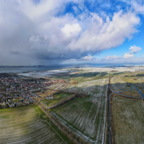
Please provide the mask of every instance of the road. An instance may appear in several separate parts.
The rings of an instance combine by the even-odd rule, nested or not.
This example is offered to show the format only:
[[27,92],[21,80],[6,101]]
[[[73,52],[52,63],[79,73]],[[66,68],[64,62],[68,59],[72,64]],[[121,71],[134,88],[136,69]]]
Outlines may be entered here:
[[141,97],[141,99],[143,99],[144,101],[144,95],[140,89],[135,86],[136,85],[131,84],[132,87],[138,92]]
[[111,89],[112,93],[117,94],[120,96],[127,98],[139,100],[144,100],[144,94],[135,86],[131,84],[133,88],[134,89],[138,92],[141,97],[128,96],[128,95],[121,94],[121,92],[126,92],[128,90],[120,91],[115,91],[109,87]]
[[107,95],[107,144],[113,144],[113,140],[112,136],[113,138],[112,131],[112,125],[111,121],[112,121],[111,106],[111,98],[112,92],[110,88],[110,79],[112,78],[109,78],[108,88]]
[[121,94],[119,93],[123,91],[118,91],[120,92],[112,90],[110,84],[111,77],[110,76],[108,85],[107,98],[107,136],[106,140],[107,138],[106,143],[109,144],[114,144],[114,141],[112,127],[112,120],[111,105],[111,98],[112,94],[117,94],[123,97],[128,98],[142,100],[144,100],[144,95],[141,90],[134,85],[132,83],[131,85],[139,94],[141,97],[134,97],[126,95]]

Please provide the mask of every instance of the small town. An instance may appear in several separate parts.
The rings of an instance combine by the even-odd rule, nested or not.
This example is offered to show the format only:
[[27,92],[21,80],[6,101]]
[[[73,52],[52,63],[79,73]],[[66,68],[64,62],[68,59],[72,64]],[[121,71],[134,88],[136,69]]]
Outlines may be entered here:
[[11,76],[13,77],[1,77],[0,82],[0,108],[4,108],[15,107],[19,106],[26,105],[33,103],[36,96],[37,95],[33,94],[33,91],[38,91],[42,90],[44,86],[43,85],[43,81],[41,80],[31,80],[25,79],[25,80],[15,76]]
[[[24,77],[16,75],[8,74],[0,74],[0,108],[6,108],[22,106],[31,104],[35,102],[37,98],[40,98],[40,96],[35,93],[40,92],[44,92],[50,85],[58,83],[63,83],[66,81],[62,80],[58,80],[60,79],[53,80],[41,78],[34,78]],[[48,98],[50,98],[49,96]]]
[[0,108],[18,107],[19,106],[27,105],[31,104],[35,102],[35,98],[36,98],[40,97],[34,93],[37,92],[44,91],[47,86],[52,85],[50,84],[57,82],[55,81],[51,81],[40,78],[41,79],[23,78],[19,77],[21,76],[11,75],[5,75],[1,74],[0,83]]

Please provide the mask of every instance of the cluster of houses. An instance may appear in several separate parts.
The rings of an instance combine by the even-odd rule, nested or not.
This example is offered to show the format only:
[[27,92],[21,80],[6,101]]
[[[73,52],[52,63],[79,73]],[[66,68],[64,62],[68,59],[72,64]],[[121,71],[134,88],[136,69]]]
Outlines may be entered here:
[[51,83],[46,83],[44,79],[33,79],[23,78],[12,76],[10,77],[0,77],[0,108],[16,107],[18,106],[27,105],[33,103],[38,96],[35,94],[33,93],[40,91],[44,91],[44,89]]
[[[0,74],[0,108],[4,108],[15,107],[19,106],[28,105],[33,103],[38,99],[41,97],[36,94],[38,92],[43,92],[51,85],[61,83],[67,83],[66,81],[59,79],[53,79],[35,78],[31,78],[14,75],[8,74]],[[53,99],[52,95],[51,97],[47,97],[47,99]]]

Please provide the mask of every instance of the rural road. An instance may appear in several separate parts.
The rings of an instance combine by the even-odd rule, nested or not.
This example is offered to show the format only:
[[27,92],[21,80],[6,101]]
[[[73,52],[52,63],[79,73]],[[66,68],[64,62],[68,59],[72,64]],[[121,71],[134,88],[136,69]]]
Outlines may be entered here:
[[112,137],[112,127],[111,120],[112,116],[111,111],[111,98],[112,92],[110,88],[110,79],[112,78],[109,78],[108,88],[107,95],[107,144],[113,144]]

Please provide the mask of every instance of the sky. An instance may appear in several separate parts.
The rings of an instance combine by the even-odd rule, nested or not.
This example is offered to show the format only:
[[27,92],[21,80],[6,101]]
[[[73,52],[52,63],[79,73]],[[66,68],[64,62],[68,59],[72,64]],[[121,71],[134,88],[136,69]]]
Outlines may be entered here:
[[129,63],[144,64],[144,0],[0,0],[0,65],[14,66],[25,65],[54,65],[63,64],[61,65],[70,64],[89,64],[112,63],[116,64],[123,63]]

